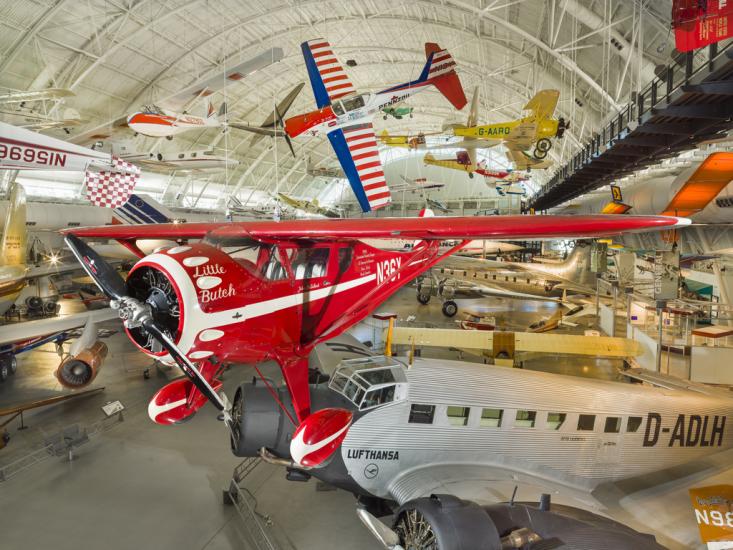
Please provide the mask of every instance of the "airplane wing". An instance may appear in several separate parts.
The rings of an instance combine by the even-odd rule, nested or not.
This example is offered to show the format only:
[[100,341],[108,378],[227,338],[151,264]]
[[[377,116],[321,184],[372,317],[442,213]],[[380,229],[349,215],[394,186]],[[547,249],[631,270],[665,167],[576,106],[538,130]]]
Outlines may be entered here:
[[551,118],[556,108],[559,97],[559,90],[546,89],[548,90],[542,90],[536,93],[524,107],[525,110],[533,111],[538,119],[544,119]]
[[32,91],[12,91],[0,94],[0,104],[23,103],[35,101],[60,99],[75,96],[74,92],[70,90],[61,88],[48,88],[48,89]]
[[363,211],[368,212],[385,206],[391,202],[391,196],[386,181],[378,151],[375,132],[371,123],[367,123],[360,125],[334,130],[328,133],[328,137],[344,172]]
[[509,147],[507,151],[507,155],[509,162],[513,163],[516,170],[541,169],[547,168],[552,164],[552,160],[536,160],[521,150]]
[[583,216],[518,216],[488,216],[403,218],[382,218],[379,224],[368,218],[331,220],[303,220],[228,222],[175,223],[131,226],[114,225],[84,228],[69,228],[62,231],[86,238],[101,238],[132,242],[141,239],[200,239],[210,234],[214,237],[239,237],[244,236],[271,241],[318,240],[331,240],[393,239],[398,238],[418,240],[480,239],[507,240],[574,238],[610,236],[628,232],[645,232],[689,225],[690,219],[667,216],[623,216],[605,215]]
[[247,76],[276,62],[280,61],[284,56],[283,48],[275,47],[266,50],[256,56],[234,66],[217,70],[212,77],[200,80],[170,96],[157,100],[156,103],[172,110],[180,111],[185,109],[197,99],[207,97],[221,90],[229,84],[242,80]]
[[3,325],[0,335],[0,346],[7,345],[77,328],[83,326],[90,321],[94,323],[108,321],[119,318],[117,311],[110,308],[90,311],[69,315],[24,322]]
[[526,122],[518,125],[511,130],[505,139],[505,143],[508,149],[526,150],[531,147],[535,140],[537,124],[532,122]]
[[318,109],[331,104],[332,101],[346,95],[357,92],[334,54],[330,43],[323,39],[316,39],[302,43],[301,48]]

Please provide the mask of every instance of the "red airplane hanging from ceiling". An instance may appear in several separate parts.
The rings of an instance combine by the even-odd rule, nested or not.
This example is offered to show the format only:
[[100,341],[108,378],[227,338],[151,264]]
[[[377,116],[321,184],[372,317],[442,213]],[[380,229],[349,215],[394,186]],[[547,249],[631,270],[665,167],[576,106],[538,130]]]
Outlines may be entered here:
[[[292,399],[295,415],[294,424],[302,423],[310,414],[308,355],[317,344],[338,335],[368,315],[398,289],[473,239],[525,239],[609,236],[631,231],[663,230],[690,223],[684,218],[649,216],[476,216],[453,217],[370,219],[269,221],[224,223],[161,224],[146,226],[109,226],[65,230],[67,243],[86,270],[119,311],[130,339],[141,351],[163,362],[176,363],[188,377],[166,384],[150,401],[149,414],[159,424],[183,422],[210,400],[222,413],[233,430],[229,405],[218,378],[225,363],[255,364],[272,358],[279,364]],[[126,282],[82,238],[117,240],[142,258],[129,272]],[[423,239],[409,251],[396,252],[374,248],[361,239]],[[179,244],[146,256],[137,246],[136,240],[167,239]],[[447,251],[440,244],[449,239],[461,242]]]

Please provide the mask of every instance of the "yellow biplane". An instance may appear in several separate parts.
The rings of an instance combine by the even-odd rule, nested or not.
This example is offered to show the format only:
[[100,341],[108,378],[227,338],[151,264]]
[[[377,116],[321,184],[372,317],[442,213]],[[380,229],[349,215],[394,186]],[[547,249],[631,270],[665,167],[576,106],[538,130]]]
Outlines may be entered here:
[[476,140],[476,146],[481,147],[503,144],[511,151],[524,152],[534,146],[532,157],[538,160],[544,160],[552,146],[552,138],[562,138],[569,125],[561,116],[558,120],[553,117],[559,98],[559,90],[541,90],[533,96],[523,109],[531,113],[517,120],[485,125],[470,124],[466,126],[458,126],[453,128],[454,135]]

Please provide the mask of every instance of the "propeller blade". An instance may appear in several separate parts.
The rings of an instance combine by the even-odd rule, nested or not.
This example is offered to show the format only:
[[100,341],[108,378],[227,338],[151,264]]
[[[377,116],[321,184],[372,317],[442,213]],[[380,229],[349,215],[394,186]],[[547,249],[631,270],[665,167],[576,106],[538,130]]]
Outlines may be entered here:
[[224,402],[189,359],[185,357],[170,338],[164,332],[162,332],[150,316],[142,321],[143,328],[151,334],[168,352],[180,368],[184,373],[204,396],[218,409],[225,412],[227,408]]
[[205,397],[218,409],[225,412],[225,419],[228,412],[227,407],[222,399],[215,391],[194,365],[178,348],[168,335],[156,325],[150,311],[150,305],[142,303],[136,299],[127,295],[126,285],[122,277],[87,244],[75,235],[70,234],[65,237],[65,241],[84,269],[107,297],[117,301],[121,316],[127,324],[129,320],[133,319],[163,348],[167,351],[182,371]]
[[278,123],[282,130],[283,137],[284,137],[293,157],[296,157],[292,143],[290,137],[285,130],[284,122],[277,106],[275,106],[275,113],[277,117]]
[[85,270],[104,294],[111,299],[120,300],[125,297],[127,293],[127,289],[124,281],[117,271],[109,264],[85,242],[73,234],[70,234],[65,237],[65,241],[72,252]]

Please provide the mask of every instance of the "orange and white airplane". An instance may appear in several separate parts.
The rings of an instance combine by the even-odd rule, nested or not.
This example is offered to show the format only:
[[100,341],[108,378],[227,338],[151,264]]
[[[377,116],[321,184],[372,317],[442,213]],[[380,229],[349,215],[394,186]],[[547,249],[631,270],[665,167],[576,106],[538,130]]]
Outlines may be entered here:
[[[222,74],[200,81],[159,102],[163,107],[156,105],[145,106],[142,111],[134,112],[127,117],[127,124],[134,132],[151,137],[165,137],[169,139],[178,134],[194,129],[216,128],[224,127],[225,123],[222,118],[227,110],[223,101],[217,114],[211,105],[210,96],[222,90],[231,83],[240,81],[249,75],[282,59],[284,54],[282,48],[271,48],[252,58],[229,69]],[[205,100],[205,116],[200,116],[189,114],[187,110],[198,99]]]

